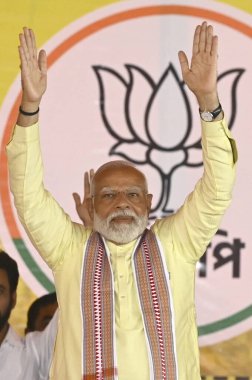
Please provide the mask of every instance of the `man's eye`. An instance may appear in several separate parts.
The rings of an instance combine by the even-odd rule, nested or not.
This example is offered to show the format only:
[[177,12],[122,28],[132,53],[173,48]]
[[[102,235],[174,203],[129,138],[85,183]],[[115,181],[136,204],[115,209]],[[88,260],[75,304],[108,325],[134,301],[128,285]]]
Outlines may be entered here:
[[131,198],[135,198],[139,197],[139,193],[134,192],[130,192],[129,194],[128,192],[128,196]]
[[113,198],[115,194],[113,193],[104,193],[106,194],[102,194],[102,199],[112,199]]

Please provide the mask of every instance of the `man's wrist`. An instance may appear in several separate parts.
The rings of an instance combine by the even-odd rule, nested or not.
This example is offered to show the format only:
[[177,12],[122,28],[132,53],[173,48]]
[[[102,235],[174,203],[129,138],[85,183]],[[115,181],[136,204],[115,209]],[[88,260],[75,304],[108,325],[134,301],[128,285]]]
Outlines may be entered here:
[[33,116],[39,113],[39,106],[36,111],[29,112],[25,110],[20,106],[19,109],[19,111],[22,115],[27,116]]
[[202,120],[209,122],[220,120],[223,118],[223,112],[221,104],[219,103],[218,107],[211,111],[201,111],[199,108],[199,112]]
[[40,104],[40,101],[33,102],[22,100],[20,104],[20,108],[24,111],[28,113],[32,113],[36,112],[39,108]]
[[34,124],[38,122],[39,108],[40,102],[32,102],[26,101],[22,99],[19,109],[19,113],[17,121],[18,126],[27,127]]
[[205,111],[209,111],[210,112],[216,109],[220,103],[217,92],[215,90],[214,92],[207,94],[200,94],[196,95],[199,106],[201,112]]

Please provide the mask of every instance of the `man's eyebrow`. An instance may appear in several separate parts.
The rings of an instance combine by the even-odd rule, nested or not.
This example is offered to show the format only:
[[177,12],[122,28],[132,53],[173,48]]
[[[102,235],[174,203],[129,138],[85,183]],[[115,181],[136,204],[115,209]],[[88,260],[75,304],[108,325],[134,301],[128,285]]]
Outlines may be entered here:
[[116,187],[104,187],[99,191],[102,192],[108,191],[112,191],[116,190]]
[[139,190],[142,191],[143,189],[142,187],[138,186],[126,186],[122,188],[122,189],[115,186],[116,187],[104,187],[100,190],[101,194],[102,192],[111,191],[139,191]]

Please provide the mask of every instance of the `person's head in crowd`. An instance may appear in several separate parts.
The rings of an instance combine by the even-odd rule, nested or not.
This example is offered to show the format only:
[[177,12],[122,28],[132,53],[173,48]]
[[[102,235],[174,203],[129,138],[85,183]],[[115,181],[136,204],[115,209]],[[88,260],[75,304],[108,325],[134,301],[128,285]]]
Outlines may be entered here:
[[6,252],[0,250],[0,344],[5,336],[8,330],[8,321],[10,317],[12,309],[16,306],[16,292],[19,278],[19,274],[18,267],[16,261],[11,258]]
[[55,291],[53,292],[42,296],[36,299],[31,305],[28,311],[27,318],[27,325],[25,329],[25,333],[36,331],[43,331],[48,324],[52,318],[58,306],[57,300]]

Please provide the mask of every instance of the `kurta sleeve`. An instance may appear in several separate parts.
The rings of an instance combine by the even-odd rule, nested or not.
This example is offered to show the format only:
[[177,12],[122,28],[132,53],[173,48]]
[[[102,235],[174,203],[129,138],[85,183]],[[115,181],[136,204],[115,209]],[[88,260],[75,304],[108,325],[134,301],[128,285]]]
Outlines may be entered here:
[[9,178],[11,191],[14,197],[15,206],[20,220],[34,246],[53,270],[62,259],[65,253],[70,251],[70,247],[74,239],[79,238],[83,235],[84,227],[72,222],[70,218],[45,188],[43,181],[43,166],[39,138],[39,128],[38,123],[26,128],[16,125],[13,134],[11,141],[7,144],[7,152],[9,172]]
[[153,228],[159,236],[162,241],[166,241],[169,236],[177,254],[182,256],[185,260],[194,262],[198,260],[205,251],[207,246],[220,225],[223,216],[231,201],[236,169],[237,153],[235,141],[227,127],[225,119],[221,121],[208,123],[202,121],[202,146],[204,170],[202,177],[197,183],[193,191],[189,194],[181,208],[172,216],[157,221]]

